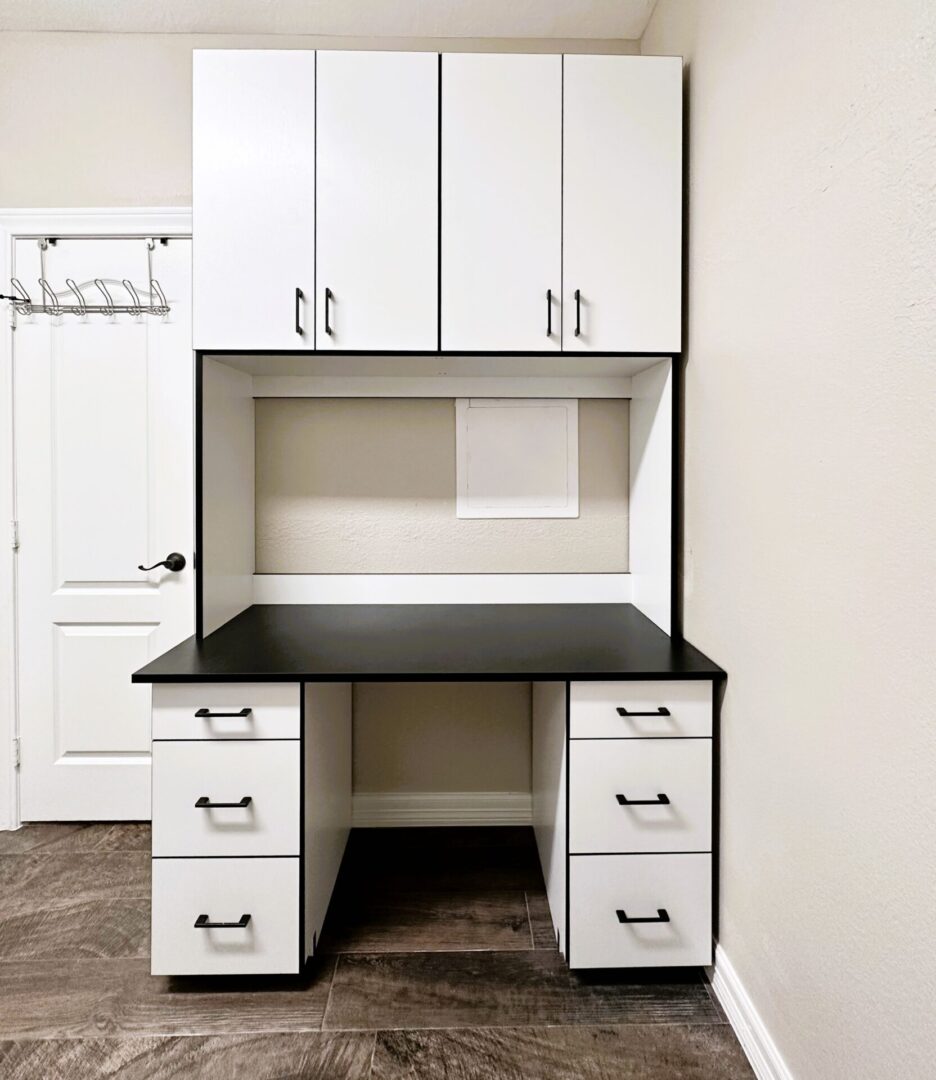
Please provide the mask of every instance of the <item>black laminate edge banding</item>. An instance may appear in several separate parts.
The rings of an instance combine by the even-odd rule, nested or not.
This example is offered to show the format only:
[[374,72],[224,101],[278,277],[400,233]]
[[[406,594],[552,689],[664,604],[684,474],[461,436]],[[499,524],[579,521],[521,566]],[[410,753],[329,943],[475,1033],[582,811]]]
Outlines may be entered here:
[[565,725],[566,729],[565,748],[565,841],[566,851],[565,862],[566,866],[565,879],[565,936],[566,946],[565,957],[567,965],[571,966],[571,939],[570,934],[571,918],[570,909],[571,889],[570,874],[571,870],[570,853],[570,784],[571,766],[570,739],[571,731],[570,718],[571,682],[566,681],[565,688]]
[[298,918],[299,932],[298,971],[302,971],[307,960],[305,941],[305,927],[306,907],[305,903],[306,821],[305,769],[306,727],[305,684],[299,683],[300,703],[299,777],[300,791],[299,822],[299,894],[298,898],[299,906]]
[[195,505],[194,509],[195,527],[193,562],[193,570],[195,577],[195,635],[200,641],[204,636],[203,583],[203,354],[196,351],[195,358],[195,415],[194,420],[195,464],[194,487]]
[[228,349],[216,349],[207,348],[199,350],[199,354],[207,357],[244,356],[328,356],[332,355],[355,356],[414,356],[449,357],[500,356],[540,358],[562,356],[579,359],[585,356],[599,358],[630,358],[669,359],[679,354],[676,350],[652,351],[587,352],[559,350],[543,351],[490,349],[486,350],[381,350],[377,349],[357,350],[330,349],[324,350]]

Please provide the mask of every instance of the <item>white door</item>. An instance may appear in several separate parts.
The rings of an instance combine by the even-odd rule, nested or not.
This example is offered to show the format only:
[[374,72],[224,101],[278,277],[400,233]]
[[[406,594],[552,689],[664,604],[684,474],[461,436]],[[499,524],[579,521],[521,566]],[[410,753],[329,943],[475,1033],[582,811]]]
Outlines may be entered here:
[[194,348],[203,349],[257,349],[298,350],[314,348],[314,262],[315,52],[308,51],[196,50],[193,55],[193,130]]
[[565,350],[623,352],[675,352],[681,348],[681,237],[682,63],[678,57],[580,56],[564,57],[563,188],[563,346]]
[[[190,241],[173,239],[153,251],[153,271],[172,306],[169,316],[18,317],[13,337],[16,493],[20,545],[17,554],[18,702],[21,739],[21,814],[24,820],[148,819],[150,815],[150,687],[130,684],[131,673],[193,632],[193,366],[190,348]],[[45,274],[56,291],[64,289],[67,276],[80,284],[101,277],[147,285],[147,253],[144,239],[61,239],[45,253]],[[40,272],[36,240],[15,241],[15,272],[32,292]],[[185,555],[184,571],[140,571],[174,552]],[[117,303],[122,288],[114,283],[110,290]],[[94,287],[84,290],[90,303]]]
[[562,56],[446,54],[442,62],[442,139],[441,306],[442,348],[446,350],[551,351],[561,347]]
[[439,56],[433,53],[321,52],[317,61],[317,262],[316,340],[318,350],[428,351],[438,347],[438,118]]

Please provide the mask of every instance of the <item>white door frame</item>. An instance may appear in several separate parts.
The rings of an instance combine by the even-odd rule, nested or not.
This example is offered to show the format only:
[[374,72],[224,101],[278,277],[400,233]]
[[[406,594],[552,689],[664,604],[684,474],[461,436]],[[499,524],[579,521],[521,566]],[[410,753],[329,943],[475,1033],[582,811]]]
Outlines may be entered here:
[[[0,517],[3,527],[0,561],[0,688],[0,752],[0,830],[16,829],[21,826],[19,776],[16,758],[19,734],[16,650],[17,639],[15,554],[13,548],[13,524],[15,517],[12,338],[8,316],[11,307],[7,301],[0,301],[0,480]],[[16,239],[50,236],[76,238],[142,238],[154,236],[191,237],[192,219],[190,208],[148,208],[0,209],[0,293],[9,294],[13,245]]]

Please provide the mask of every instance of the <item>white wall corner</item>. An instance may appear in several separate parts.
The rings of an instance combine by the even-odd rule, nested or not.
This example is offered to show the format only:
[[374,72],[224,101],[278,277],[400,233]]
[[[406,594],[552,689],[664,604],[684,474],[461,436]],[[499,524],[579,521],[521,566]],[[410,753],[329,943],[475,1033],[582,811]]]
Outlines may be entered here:
[[493,826],[515,825],[528,826],[532,824],[532,795],[528,792],[361,792],[353,794],[352,807],[352,826],[356,828],[406,826],[413,827],[478,825]]
[[714,994],[724,1010],[758,1080],[794,1080],[793,1075],[786,1064],[740,978],[721,946],[717,945],[715,952],[715,962],[710,974],[710,981]]

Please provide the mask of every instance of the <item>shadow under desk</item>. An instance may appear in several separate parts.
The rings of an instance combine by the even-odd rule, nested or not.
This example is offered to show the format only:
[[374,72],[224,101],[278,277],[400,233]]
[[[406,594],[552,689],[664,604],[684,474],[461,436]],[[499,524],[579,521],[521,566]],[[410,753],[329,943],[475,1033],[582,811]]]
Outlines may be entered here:
[[716,801],[716,690],[726,673],[689,643],[672,639],[632,605],[552,605],[253,605],[203,640],[189,638],[133,675],[134,683],[153,683],[153,842],[152,973],[162,975],[235,975],[296,973],[318,952],[328,906],[344,902],[334,889],[351,827],[352,684],[362,681],[529,681],[532,685],[532,820],[556,947],[572,969],[696,967],[711,963],[714,911],[713,839]]

